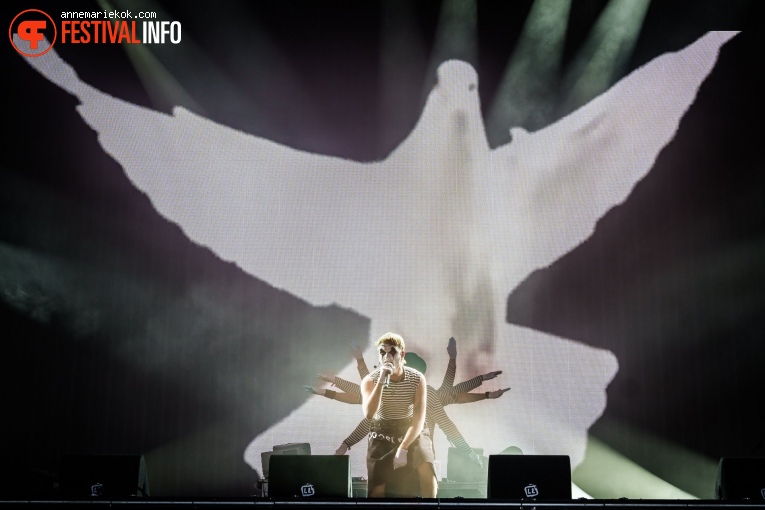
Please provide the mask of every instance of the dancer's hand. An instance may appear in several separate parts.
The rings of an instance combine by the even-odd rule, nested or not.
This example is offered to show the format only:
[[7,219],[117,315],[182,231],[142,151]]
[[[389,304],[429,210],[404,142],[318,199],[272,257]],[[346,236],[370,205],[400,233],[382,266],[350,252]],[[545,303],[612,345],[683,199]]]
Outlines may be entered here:
[[512,388],[506,388],[504,389],[497,390],[489,392],[488,393],[488,398],[491,399],[496,399],[503,395],[503,394],[511,389]]
[[491,372],[484,374],[481,375],[482,381],[485,381],[490,380],[495,378],[503,372],[501,371],[493,371],[495,372]]
[[353,344],[351,347],[351,351],[353,355],[356,360],[359,360],[363,358],[363,349],[357,344]]
[[325,395],[325,389],[321,388],[315,388],[311,386],[305,385],[302,387],[308,392],[317,395]]
[[475,451],[471,451],[470,455],[468,456],[469,460],[473,462],[479,466],[479,467],[483,467],[483,463],[481,458],[480,457]]
[[345,455],[348,450],[349,450],[349,447],[344,441],[340,446],[335,452],[335,455]]
[[336,376],[332,374],[317,374],[317,378],[323,381],[334,384],[335,378]]
[[456,341],[453,336],[451,337],[448,342],[447,351],[450,357],[452,358],[456,358],[457,354],[457,350]]

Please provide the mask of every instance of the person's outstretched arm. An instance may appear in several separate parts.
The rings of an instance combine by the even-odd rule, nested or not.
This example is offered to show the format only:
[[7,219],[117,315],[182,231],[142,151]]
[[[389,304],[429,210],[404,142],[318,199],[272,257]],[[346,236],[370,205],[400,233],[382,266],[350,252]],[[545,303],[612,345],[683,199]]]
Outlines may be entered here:
[[490,399],[496,399],[502,396],[506,392],[510,390],[511,388],[502,389],[493,391],[489,391],[481,393],[460,393],[456,395],[455,402],[459,404],[475,402]]
[[370,420],[363,419],[349,436],[341,444],[334,454],[339,455],[343,455],[353,446],[366,437],[370,429]]
[[473,451],[453,422],[445,412],[440,402],[429,402],[429,407],[428,411],[437,425],[443,430],[449,442],[472,461],[481,466],[482,464],[479,455]]
[[450,391],[445,394],[440,394],[443,406],[449,405],[456,402],[456,396],[459,394],[466,393],[478,387],[485,381],[496,378],[503,371],[494,371],[474,377],[474,378],[462,382],[452,387]]
[[370,373],[363,357],[363,351],[358,345],[354,345],[352,349],[353,354],[357,364],[357,369],[361,379]]
[[449,355],[449,360],[445,374],[441,385],[437,391],[440,393],[444,393],[450,391],[453,384],[456,373],[456,358],[457,354],[456,341],[453,336],[449,340],[447,347],[447,351]]

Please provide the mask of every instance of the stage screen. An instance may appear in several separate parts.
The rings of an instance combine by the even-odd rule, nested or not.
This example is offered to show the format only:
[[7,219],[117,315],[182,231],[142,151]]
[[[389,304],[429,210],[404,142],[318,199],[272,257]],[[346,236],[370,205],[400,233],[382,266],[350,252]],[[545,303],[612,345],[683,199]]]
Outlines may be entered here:
[[719,457],[765,454],[759,392],[765,385],[762,339],[765,181],[761,170],[763,45],[753,2],[536,1],[226,1],[201,5],[177,1],[105,0],[4,4],[10,39],[5,45],[5,161],[0,177],[0,309],[6,334],[1,388],[6,411],[1,430],[10,471],[17,479],[56,472],[63,454],[144,454],[153,496],[253,495],[263,471],[261,454],[288,443],[310,443],[311,454],[350,454],[352,476],[366,477],[366,438],[352,435],[362,418],[361,406],[326,397],[353,388],[331,378],[360,383],[359,358],[370,372],[378,363],[374,341],[389,330],[404,336],[407,351],[425,359],[428,385],[452,388],[447,362],[456,353],[455,385],[466,380],[479,401],[445,406],[457,437],[438,427],[433,443],[444,478],[450,443],[483,449],[484,455],[512,452],[571,456],[575,488],[590,497],[712,498]]

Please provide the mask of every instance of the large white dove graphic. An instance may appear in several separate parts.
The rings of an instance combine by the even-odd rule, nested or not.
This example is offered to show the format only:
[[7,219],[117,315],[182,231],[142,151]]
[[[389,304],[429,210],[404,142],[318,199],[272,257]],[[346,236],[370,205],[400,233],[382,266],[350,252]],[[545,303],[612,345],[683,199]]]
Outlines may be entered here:
[[[716,61],[720,48],[735,32],[711,32],[680,51],[654,59],[572,114],[534,133],[512,128],[512,142],[490,150],[480,112],[476,71],[461,60],[444,62],[414,131],[383,161],[364,163],[297,150],[216,123],[177,106],[171,116],[119,100],[84,83],[54,51],[27,61],[41,74],[79,99],[78,113],[98,134],[99,143],[121,166],[134,185],[148,195],[159,214],[180,226],[189,238],[254,276],[317,305],[336,303],[371,318],[371,339],[391,330],[404,335],[408,351],[418,352],[429,364],[428,381],[437,387],[447,364],[446,340],[455,335],[460,345],[458,380],[495,368],[504,371],[493,387],[513,387],[502,399],[448,409],[467,441],[491,455],[513,445],[530,454],[570,454],[573,468],[583,460],[588,427],[602,414],[606,403],[605,389],[618,369],[613,353],[504,322],[507,295],[532,271],[548,265],[590,237],[599,218],[624,199],[653,166],[659,152],[672,140],[681,120]],[[245,462],[260,471],[260,453],[285,442],[311,442],[313,453],[331,454],[362,418],[361,408],[315,397],[254,439],[244,453]],[[366,475],[363,444],[350,450],[354,476]],[[446,459],[447,440],[436,437],[437,458]],[[350,364],[339,375],[356,381],[355,366]],[[371,346],[365,358],[375,359]]]

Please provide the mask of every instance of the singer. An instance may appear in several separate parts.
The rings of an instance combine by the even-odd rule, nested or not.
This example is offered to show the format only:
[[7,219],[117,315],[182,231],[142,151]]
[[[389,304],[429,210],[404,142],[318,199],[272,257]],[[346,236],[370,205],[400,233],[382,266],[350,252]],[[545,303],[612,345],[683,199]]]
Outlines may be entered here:
[[393,333],[387,333],[377,340],[380,366],[364,378],[361,385],[362,407],[365,417],[371,421],[367,455],[368,481],[368,497],[387,497],[395,496],[436,498],[437,484],[434,466],[434,455],[429,431],[424,427],[427,404],[427,390],[425,376],[418,371],[405,366],[405,344],[402,337]]

